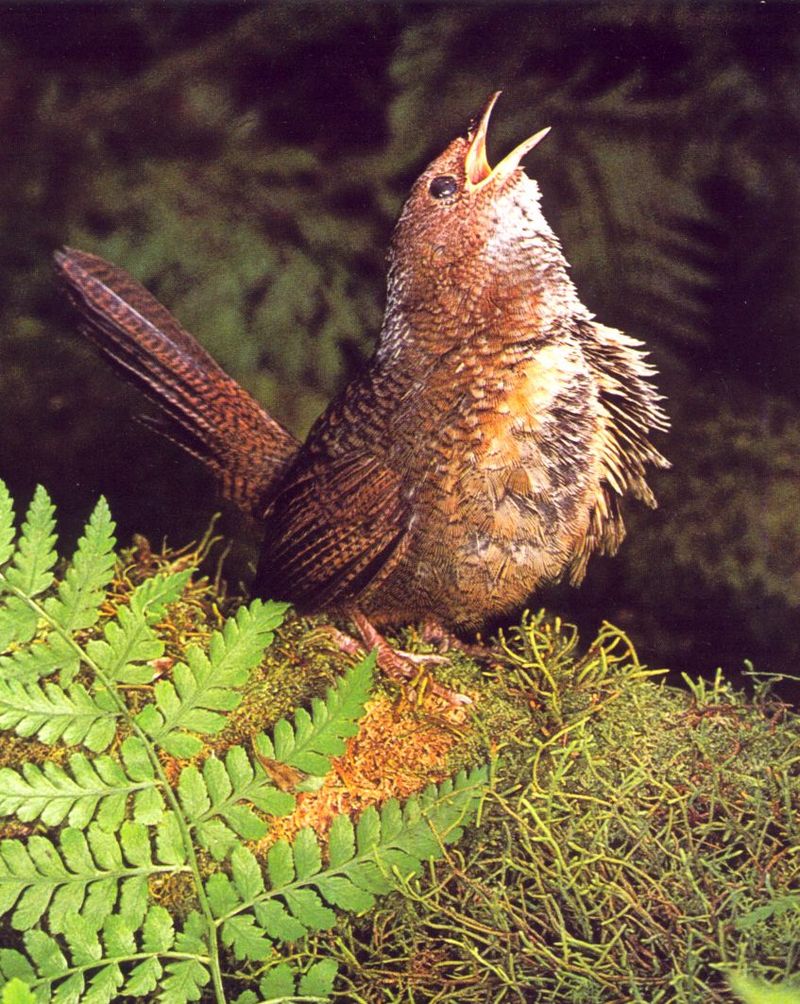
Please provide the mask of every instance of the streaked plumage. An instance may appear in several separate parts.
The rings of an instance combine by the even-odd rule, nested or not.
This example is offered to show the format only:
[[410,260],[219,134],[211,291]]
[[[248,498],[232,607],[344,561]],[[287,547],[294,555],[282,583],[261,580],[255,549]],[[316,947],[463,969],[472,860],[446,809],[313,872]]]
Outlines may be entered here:
[[668,466],[648,437],[668,426],[640,342],[596,322],[578,298],[559,245],[541,213],[538,187],[518,164],[542,134],[523,144],[492,170],[485,159],[485,136],[494,95],[480,120],[436,158],[415,183],[397,224],[390,252],[386,312],[374,357],[317,421],[302,447],[226,375],[162,307],[126,274],[87,254],[68,250],[59,260],[60,272],[83,316],[87,333],[174,418],[180,441],[209,465],[231,497],[265,521],[266,535],[255,590],[293,602],[302,610],[360,611],[377,624],[434,619],[450,627],[471,628],[519,608],[540,585],[567,576],[577,585],[592,554],[616,552],[624,533],[619,501],[628,493],[650,505],[656,504],[645,479],[647,466]]

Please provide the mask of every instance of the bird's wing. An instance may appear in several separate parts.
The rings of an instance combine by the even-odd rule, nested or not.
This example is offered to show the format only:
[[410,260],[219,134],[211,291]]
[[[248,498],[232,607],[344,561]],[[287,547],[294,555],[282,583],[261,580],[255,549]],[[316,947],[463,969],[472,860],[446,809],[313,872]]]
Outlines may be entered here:
[[254,588],[260,595],[289,600],[301,609],[310,611],[353,602],[378,577],[388,572],[404,551],[410,524],[410,512],[401,477],[367,452],[335,457],[305,454],[290,472],[267,512],[264,548]]
[[661,405],[662,399],[651,380],[656,371],[648,361],[641,342],[617,330],[595,322],[585,322],[581,327],[582,347],[596,383],[601,417],[597,446],[601,456],[603,473],[589,531],[571,569],[571,580],[574,584],[582,579],[589,556],[594,552],[615,553],[624,536],[624,526],[619,501],[628,492],[651,507],[656,507],[655,498],[646,480],[647,467],[668,468],[669,463],[649,440],[653,431],[667,431],[669,420]]

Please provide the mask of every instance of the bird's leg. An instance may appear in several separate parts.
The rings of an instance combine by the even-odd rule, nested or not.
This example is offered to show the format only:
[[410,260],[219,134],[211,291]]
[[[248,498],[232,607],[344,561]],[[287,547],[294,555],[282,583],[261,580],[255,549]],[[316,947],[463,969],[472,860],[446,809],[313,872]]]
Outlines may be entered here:
[[[447,661],[435,656],[423,656],[412,658],[412,654],[396,651],[362,612],[352,609],[349,614],[361,638],[361,645],[353,638],[335,628],[330,628],[329,632],[335,641],[338,648],[350,655],[358,655],[362,645],[369,651],[377,649],[377,665],[386,676],[402,684],[406,684],[416,679],[419,673],[416,662]],[[472,703],[471,699],[465,695],[457,693],[431,679],[425,683],[431,692],[454,705],[463,705]]]

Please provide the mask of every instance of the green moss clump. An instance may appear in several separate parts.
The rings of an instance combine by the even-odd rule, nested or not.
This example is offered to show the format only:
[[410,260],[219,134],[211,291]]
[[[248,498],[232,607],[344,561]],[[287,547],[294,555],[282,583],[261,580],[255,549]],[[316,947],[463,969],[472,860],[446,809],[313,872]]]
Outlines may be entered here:
[[719,673],[713,683],[691,682],[686,690],[666,686],[641,667],[625,636],[607,625],[585,655],[579,655],[574,630],[540,616],[527,618],[503,645],[492,689],[529,708],[526,734],[486,730],[505,737],[501,758],[477,828],[426,881],[409,882],[404,900],[398,897],[349,929],[336,945],[350,977],[343,999],[361,1001],[513,1001],[604,1002],[731,1001],[727,974],[740,969],[774,980],[796,972],[800,953],[800,720],[762,688],[754,699],[734,690]]

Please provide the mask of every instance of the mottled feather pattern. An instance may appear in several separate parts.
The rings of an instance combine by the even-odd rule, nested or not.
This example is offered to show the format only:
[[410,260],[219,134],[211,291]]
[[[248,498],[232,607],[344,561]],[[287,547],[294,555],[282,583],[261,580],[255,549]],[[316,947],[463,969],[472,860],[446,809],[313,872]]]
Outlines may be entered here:
[[182,432],[183,440],[213,468],[228,492],[266,521],[266,533],[255,590],[294,603],[304,612],[322,609],[365,615],[376,625],[432,619],[450,627],[473,628],[519,609],[539,586],[567,577],[578,583],[593,553],[614,553],[624,537],[621,502],[628,494],[654,506],[646,469],[668,465],[649,438],[668,425],[640,342],[594,321],[575,290],[560,245],[541,212],[539,189],[518,163],[545,133],[530,138],[492,169],[486,160],[485,133],[495,94],[480,119],[431,163],[414,185],[395,228],[390,251],[385,316],[374,356],[315,423],[302,447],[231,381],[160,305],[122,272],[75,251],[60,263],[94,338],[159,400]]

